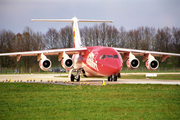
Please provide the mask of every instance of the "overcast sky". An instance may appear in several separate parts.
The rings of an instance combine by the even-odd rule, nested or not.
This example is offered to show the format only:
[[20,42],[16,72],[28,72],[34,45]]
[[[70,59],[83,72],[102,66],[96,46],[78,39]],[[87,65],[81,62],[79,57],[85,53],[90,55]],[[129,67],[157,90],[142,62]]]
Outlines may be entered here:
[[[113,20],[114,22],[109,24],[113,25],[117,28],[124,26],[125,30],[135,29],[141,26],[145,26],[158,28],[162,28],[166,26],[171,27],[180,27],[180,0],[0,0],[0,30],[4,29],[13,31],[14,33],[18,33],[18,32],[22,33],[25,27],[28,26],[36,32],[37,31],[44,33],[46,33],[49,28],[54,28],[58,30],[63,27],[67,25],[72,25],[69,23],[58,23],[36,22],[29,21],[36,18],[57,19],[70,19],[75,16],[80,19],[86,19],[109,20]],[[78,23],[82,29],[85,25],[92,26],[96,23]]]

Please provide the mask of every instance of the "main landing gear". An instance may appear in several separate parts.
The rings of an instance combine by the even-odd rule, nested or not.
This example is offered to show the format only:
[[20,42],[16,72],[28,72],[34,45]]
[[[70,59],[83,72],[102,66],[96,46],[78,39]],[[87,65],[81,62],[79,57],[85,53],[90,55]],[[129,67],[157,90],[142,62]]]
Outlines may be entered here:
[[80,80],[80,75],[77,75],[71,74],[71,77],[70,78],[73,83],[74,81],[75,79],[78,83]]
[[[70,77],[71,82],[74,82],[75,79],[78,83],[80,80],[80,74],[82,70],[80,69],[78,70],[72,69],[69,71]],[[75,73],[72,73],[73,72]]]
[[121,76],[119,72],[117,75],[112,75],[108,77],[108,81],[117,81],[117,77],[119,77],[120,79]]

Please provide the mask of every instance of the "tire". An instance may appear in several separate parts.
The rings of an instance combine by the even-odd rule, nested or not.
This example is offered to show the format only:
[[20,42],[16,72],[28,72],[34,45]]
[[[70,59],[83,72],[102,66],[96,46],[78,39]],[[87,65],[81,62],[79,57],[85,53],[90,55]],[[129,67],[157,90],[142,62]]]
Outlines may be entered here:
[[111,81],[112,79],[111,75],[109,78],[108,76],[108,81]]
[[74,76],[75,75],[71,74],[71,82],[74,82]]
[[79,77],[75,80],[78,82],[80,81],[80,75],[77,76]]
[[118,72],[117,77],[121,78],[121,74],[119,73]]
[[114,81],[117,81],[117,75],[114,75]]

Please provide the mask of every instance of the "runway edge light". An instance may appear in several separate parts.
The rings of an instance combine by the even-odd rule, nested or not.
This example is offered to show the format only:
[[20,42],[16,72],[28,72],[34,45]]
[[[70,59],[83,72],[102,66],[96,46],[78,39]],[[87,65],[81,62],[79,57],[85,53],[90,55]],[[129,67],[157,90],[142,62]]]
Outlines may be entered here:
[[105,82],[104,79],[102,85],[105,85]]

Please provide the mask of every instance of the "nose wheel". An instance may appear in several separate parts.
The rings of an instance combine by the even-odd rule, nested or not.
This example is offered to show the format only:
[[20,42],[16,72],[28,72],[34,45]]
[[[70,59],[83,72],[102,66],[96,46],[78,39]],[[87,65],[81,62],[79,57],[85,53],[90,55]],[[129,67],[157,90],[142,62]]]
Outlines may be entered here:
[[108,77],[108,81],[117,81],[117,75],[112,75]]

